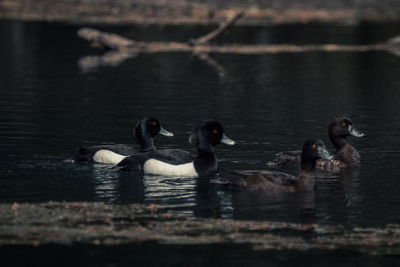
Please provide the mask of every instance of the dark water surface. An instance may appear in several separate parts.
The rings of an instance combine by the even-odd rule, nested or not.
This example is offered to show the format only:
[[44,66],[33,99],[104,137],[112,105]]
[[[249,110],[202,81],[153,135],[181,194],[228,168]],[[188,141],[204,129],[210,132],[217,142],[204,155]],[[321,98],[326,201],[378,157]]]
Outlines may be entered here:
[[[400,223],[400,170],[398,166],[400,158],[400,58],[388,52],[342,53],[315,52],[256,55],[212,55],[223,69],[223,74],[212,66],[192,55],[183,53],[143,54],[127,60],[118,65],[105,65],[89,69],[81,69],[77,63],[83,57],[101,53],[76,36],[77,25],[0,21],[0,194],[0,202],[85,201],[100,201],[108,203],[153,203],[166,205],[174,212],[200,217],[286,221],[342,225],[346,227],[365,226],[381,226],[392,223]],[[193,151],[187,140],[192,128],[203,119],[214,118],[222,121],[227,135],[239,143],[232,147],[221,145],[216,148],[221,175],[233,169],[263,168],[276,152],[300,148],[306,139],[318,137],[326,141],[328,147],[332,148],[327,137],[327,126],[333,115],[351,115],[355,127],[369,135],[365,138],[350,140],[363,156],[364,166],[357,170],[337,174],[319,173],[315,192],[299,194],[259,195],[221,190],[207,178],[197,179],[148,176],[141,178],[109,169],[102,165],[76,165],[68,160],[79,146],[106,143],[133,143],[132,130],[137,120],[148,115],[157,117],[176,137],[156,137],[157,148],[180,148]],[[400,24],[363,25],[356,27],[325,25],[292,25],[262,28],[238,27],[219,42],[260,43],[330,43],[359,44],[381,42],[399,33]],[[139,40],[182,40],[201,35],[210,29],[203,27],[107,27],[99,28],[120,33]]]
[[[213,245],[209,246],[195,245],[155,245],[151,244],[127,245],[115,247],[110,246],[77,245],[70,247],[57,245],[40,247],[16,246],[4,247],[0,252],[2,263],[8,266],[31,266],[33,262],[41,261],[39,266],[54,266],[55,262],[59,266],[130,266],[140,264],[144,266],[273,266],[286,267],[295,266],[344,266],[348,267],[361,266],[398,266],[399,258],[388,256],[379,257],[344,251],[331,252],[327,251],[313,250],[304,252],[275,250],[266,252],[255,251],[245,245],[240,247],[227,245]],[[333,258],[337,260],[332,262],[326,261]],[[64,257],[68,254],[76,257]],[[338,259],[342,264],[338,265]]]

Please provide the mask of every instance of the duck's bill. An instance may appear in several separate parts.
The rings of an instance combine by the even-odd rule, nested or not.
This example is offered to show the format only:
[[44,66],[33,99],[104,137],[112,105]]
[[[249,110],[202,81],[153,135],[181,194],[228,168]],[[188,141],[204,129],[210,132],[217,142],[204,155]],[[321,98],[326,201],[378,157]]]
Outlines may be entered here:
[[223,143],[227,145],[234,145],[235,143],[235,141],[234,141],[228,137],[224,134],[223,135],[221,141],[221,143]]
[[355,137],[364,137],[365,135],[365,134],[360,132],[354,128],[351,128],[349,132],[350,134],[351,135]]
[[318,149],[320,153],[320,156],[323,158],[328,160],[332,160],[334,158],[325,147],[319,147]]
[[160,125],[160,129],[159,134],[170,137],[174,136],[174,135],[173,133],[166,130],[161,126]]

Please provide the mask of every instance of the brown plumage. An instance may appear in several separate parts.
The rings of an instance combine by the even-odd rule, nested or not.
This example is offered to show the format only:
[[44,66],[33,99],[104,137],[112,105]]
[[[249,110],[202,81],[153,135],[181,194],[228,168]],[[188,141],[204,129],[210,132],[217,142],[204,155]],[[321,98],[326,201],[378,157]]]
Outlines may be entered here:
[[289,174],[278,172],[262,170],[254,170],[252,171],[235,171],[231,172],[230,176],[226,178],[232,188],[243,189],[254,192],[260,191],[281,192],[285,192],[308,191],[313,189],[315,181],[315,175],[313,171],[302,171],[297,178]]
[[[331,121],[328,127],[328,134],[331,142],[336,149],[336,158],[332,160],[320,159],[316,161],[316,168],[332,171],[337,171],[344,168],[349,168],[356,167],[361,165],[361,157],[358,151],[350,144],[346,138],[350,135],[357,137],[361,137],[365,134],[360,133],[354,128],[353,128],[351,119],[344,117],[334,117]],[[274,160],[268,163],[268,166],[273,167],[281,167],[298,168],[300,167],[301,155],[300,151],[290,151],[284,152],[277,153]]]
[[301,171],[297,177],[287,173],[267,170],[253,170],[233,171],[226,177],[221,179],[221,183],[229,186],[233,189],[252,191],[275,192],[285,192],[308,191],[312,190],[314,188],[315,180],[315,168],[317,160],[322,157],[329,159],[331,157],[327,151],[324,144],[321,140],[308,140],[303,146],[301,164]]

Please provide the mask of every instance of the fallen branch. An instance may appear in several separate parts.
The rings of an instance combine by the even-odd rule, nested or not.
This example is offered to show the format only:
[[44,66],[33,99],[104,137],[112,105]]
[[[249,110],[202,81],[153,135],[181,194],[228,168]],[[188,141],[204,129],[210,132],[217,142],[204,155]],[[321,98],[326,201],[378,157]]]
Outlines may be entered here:
[[244,15],[243,11],[236,13],[229,21],[228,21],[224,23],[220,24],[220,26],[215,30],[203,36],[196,39],[191,39],[187,42],[191,45],[201,45],[207,43],[213,39],[217,38],[219,36],[224,32],[234,25],[234,23]]
[[78,30],[78,36],[90,42],[93,46],[103,47],[103,46],[107,47],[111,49],[123,49],[128,47],[132,47],[134,46],[136,42],[130,39],[124,37],[117,34],[113,33],[102,32],[94,29],[88,28],[82,28]]
[[311,45],[294,45],[290,44],[264,45],[245,45],[241,44],[219,45],[198,44],[196,41],[194,46],[188,43],[170,42],[143,42],[131,40],[116,34],[104,32],[95,29],[87,28],[78,29],[78,35],[91,43],[96,43],[111,49],[130,51],[137,53],[185,52],[218,53],[245,54],[285,53],[306,52],[318,51],[327,52],[360,52],[386,50],[400,50],[400,36],[393,37],[387,42],[378,44],[362,45],[341,45],[333,44]]
[[210,45],[209,42],[219,36],[233,26],[235,22],[243,16],[244,12],[239,12],[226,22],[221,24],[217,29],[203,36],[196,39],[191,39],[187,42],[142,42],[129,39],[114,33],[109,33],[90,28],[82,28],[78,30],[78,35],[92,44],[93,46],[107,48],[113,50],[101,56],[90,56],[80,59],[79,64],[84,71],[87,71],[101,65],[117,65],[126,59],[134,57],[139,53],[158,53],[181,52],[194,53],[200,59],[217,69],[221,77],[225,75],[224,68],[215,60],[207,55],[210,53],[248,54],[264,54],[287,53],[314,52],[356,52],[379,51],[388,51],[398,56],[400,55],[400,35],[392,38],[383,43],[367,45],[339,45],[333,44],[311,45],[295,45],[291,44],[265,45],[247,45],[239,44],[217,45]]

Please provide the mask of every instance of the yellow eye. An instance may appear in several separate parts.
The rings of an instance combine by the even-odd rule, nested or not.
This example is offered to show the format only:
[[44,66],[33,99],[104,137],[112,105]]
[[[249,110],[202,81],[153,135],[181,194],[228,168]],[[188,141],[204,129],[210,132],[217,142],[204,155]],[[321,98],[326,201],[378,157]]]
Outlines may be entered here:
[[157,125],[157,122],[152,122],[152,125],[155,126]]
[[310,147],[313,149],[316,149],[316,144],[314,144]]
[[218,130],[214,129],[213,132],[215,134],[219,133],[218,132]]
[[345,127],[348,125],[344,122],[342,122],[342,126]]

